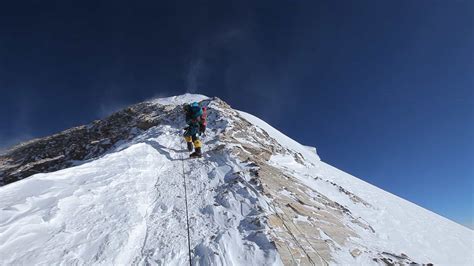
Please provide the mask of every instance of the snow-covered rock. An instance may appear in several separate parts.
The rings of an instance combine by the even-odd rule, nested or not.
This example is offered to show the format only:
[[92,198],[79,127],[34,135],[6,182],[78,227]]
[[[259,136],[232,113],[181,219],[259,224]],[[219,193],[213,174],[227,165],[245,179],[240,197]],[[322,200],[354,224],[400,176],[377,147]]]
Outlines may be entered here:
[[[348,264],[371,265],[422,263],[473,265],[473,231],[382,190],[322,162],[315,151],[298,143],[252,115],[235,110],[220,99],[188,94],[164,99],[156,99],[130,107],[104,120],[14,147],[0,162],[0,173],[18,173],[31,168],[54,172],[36,174],[27,178],[31,171],[18,180],[0,188],[0,265],[102,264],[107,265],[187,265],[189,254],[194,265],[307,265]],[[208,107],[208,130],[203,138],[205,155],[202,159],[189,160],[181,135],[184,124],[180,105],[197,100]],[[81,156],[71,156],[70,144],[84,149]],[[97,143],[107,143],[99,152]],[[49,165],[43,169],[31,165]]]

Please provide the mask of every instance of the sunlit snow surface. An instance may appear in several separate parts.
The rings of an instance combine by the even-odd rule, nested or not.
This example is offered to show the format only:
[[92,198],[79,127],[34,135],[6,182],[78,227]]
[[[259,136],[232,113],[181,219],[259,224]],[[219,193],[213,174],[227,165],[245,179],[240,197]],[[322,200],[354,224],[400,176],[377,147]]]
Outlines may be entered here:
[[283,146],[297,152],[301,153],[307,160],[314,161],[319,161],[320,159],[316,152],[311,150],[307,147],[302,145],[290,138],[260,119],[252,115],[245,112],[239,111],[240,115],[248,121],[255,125],[264,130],[272,137],[276,140]]
[[[271,161],[273,165],[291,174],[305,184],[344,206],[348,207],[355,216],[360,217],[374,228],[375,236],[362,229],[357,232],[362,238],[363,244],[375,250],[390,250],[394,252],[408,254],[416,261],[448,265],[474,265],[474,231],[467,228],[363,181],[323,162],[306,147],[294,141],[254,116],[243,112],[239,113],[249,121],[265,130],[282,145],[292,150],[300,152],[310,164],[302,165],[296,162],[292,156],[279,154],[272,156]],[[356,203],[340,192],[330,182],[338,184],[369,203],[371,207]],[[354,263],[352,260],[345,263]],[[369,261],[359,263],[371,263]]]
[[181,105],[186,103],[199,102],[208,99],[208,97],[204,95],[196,94],[191,94],[187,93],[187,94],[177,96],[173,96],[164,98],[157,98],[150,101],[150,102],[157,103],[163,105]]
[[[184,173],[187,182],[190,231],[193,265],[281,265],[280,257],[266,235],[267,231],[248,223],[249,219],[255,219],[257,207],[266,205],[265,198],[254,191],[241,190],[234,183],[232,174],[246,167],[228,153],[210,152],[201,160],[183,160],[188,154],[180,137],[182,120],[152,128],[132,141],[94,161],[53,173],[37,175],[0,188],[0,265],[55,265],[60,264],[101,265],[188,265],[188,253],[183,178]],[[272,165],[294,176],[301,182],[350,209],[353,215],[360,217],[373,227],[375,234],[364,230],[356,231],[360,238],[352,240],[374,250],[405,253],[416,261],[450,265],[473,265],[473,231],[382,190],[322,162],[316,153],[294,141],[254,116],[240,112],[242,117],[266,132],[283,146],[304,156],[304,165],[295,161],[294,157],[284,154],[274,154],[269,161]],[[374,264],[371,258],[362,256],[356,259],[349,256],[350,245],[335,252],[334,257],[338,264]],[[154,100],[157,104],[176,105],[208,98],[201,95],[187,95]],[[369,207],[351,200],[326,181],[336,183],[369,203]],[[221,128],[211,129],[203,140],[207,149],[223,144],[214,141]],[[298,216],[297,220],[305,221],[306,217]]]

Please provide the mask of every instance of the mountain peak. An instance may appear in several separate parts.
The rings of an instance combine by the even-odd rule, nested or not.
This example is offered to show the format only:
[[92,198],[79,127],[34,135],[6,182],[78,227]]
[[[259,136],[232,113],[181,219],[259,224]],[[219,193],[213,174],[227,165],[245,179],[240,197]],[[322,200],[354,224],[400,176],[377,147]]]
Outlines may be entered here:
[[150,102],[159,104],[164,105],[181,105],[187,103],[196,102],[200,102],[208,99],[210,98],[204,95],[198,94],[185,93],[185,94],[174,96],[167,97],[163,98],[157,98],[150,100]]
[[[133,105],[104,119],[15,147],[0,159],[0,170],[4,183],[12,183],[0,188],[0,256],[2,264],[137,264],[180,265],[187,264],[190,257],[193,265],[283,265],[372,264],[472,264],[473,231],[450,221],[322,162],[315,151],[294,141],[255,116],[233,109],[220,99],[197,95],[186,94]],[[208,128],[202,137],[204,158],[190,160],[182,136],[185,123],[180,104],[197,101],[208,108]]]

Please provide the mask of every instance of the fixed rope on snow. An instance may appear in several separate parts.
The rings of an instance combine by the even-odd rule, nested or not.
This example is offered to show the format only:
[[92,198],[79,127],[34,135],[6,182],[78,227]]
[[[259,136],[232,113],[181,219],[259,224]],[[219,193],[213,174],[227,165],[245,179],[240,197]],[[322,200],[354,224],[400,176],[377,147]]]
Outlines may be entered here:
[[191,266],[192,264],[191,252],[190,233],[189,218],[188,209],[187,190],[186,182],[185,163],[185,158],[183,154],[182,161],[182,169],[183,181],[184,189],[185,209],[186,217],[187,235],[188,247],[189,265]]

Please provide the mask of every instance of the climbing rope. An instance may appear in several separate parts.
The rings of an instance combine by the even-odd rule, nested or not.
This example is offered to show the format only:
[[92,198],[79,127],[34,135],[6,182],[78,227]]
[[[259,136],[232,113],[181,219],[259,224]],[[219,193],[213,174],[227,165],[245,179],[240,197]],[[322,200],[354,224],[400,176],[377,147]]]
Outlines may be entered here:
[[264,199],[267,203],[273,210],[275,214],[280,220],[288,233],[293,239],[295,243],[305,254],[308,259],[308,260],[312,265],[316,265],[316,264],[308,253],[304,247],[300,242],[296,236],[292,233],[288,225],[286,224],[285,219],[282,218],[279,214],[276,208],[273,203],[274,202],[270,202],[265,199]]
[[[186,215],[187,235],[188,247],[189,265],[191,266],[192,264],[191,252],[190,233],[189,218],[188,209],[187,190],[186,182],[185,163],[185,155],[183,155],[182,158],[182,165],[183,183],[184,187],[185,211]],[[184,145],[180,145],[183,147],[181,148],[186,148],[182,146]]]
[[[289,220],[300,234],[306,241],[309,245],[315,252],[318,256],[320,259],[322,263],[323,261],[325,265],[329,265],[329,262],[322,257],[322,256],[315,247],[314,247],[306,236],[293,221],[283,212],[283,216],[285,216],[287,220]],[[309,254],[308,255],[309,257]]]

